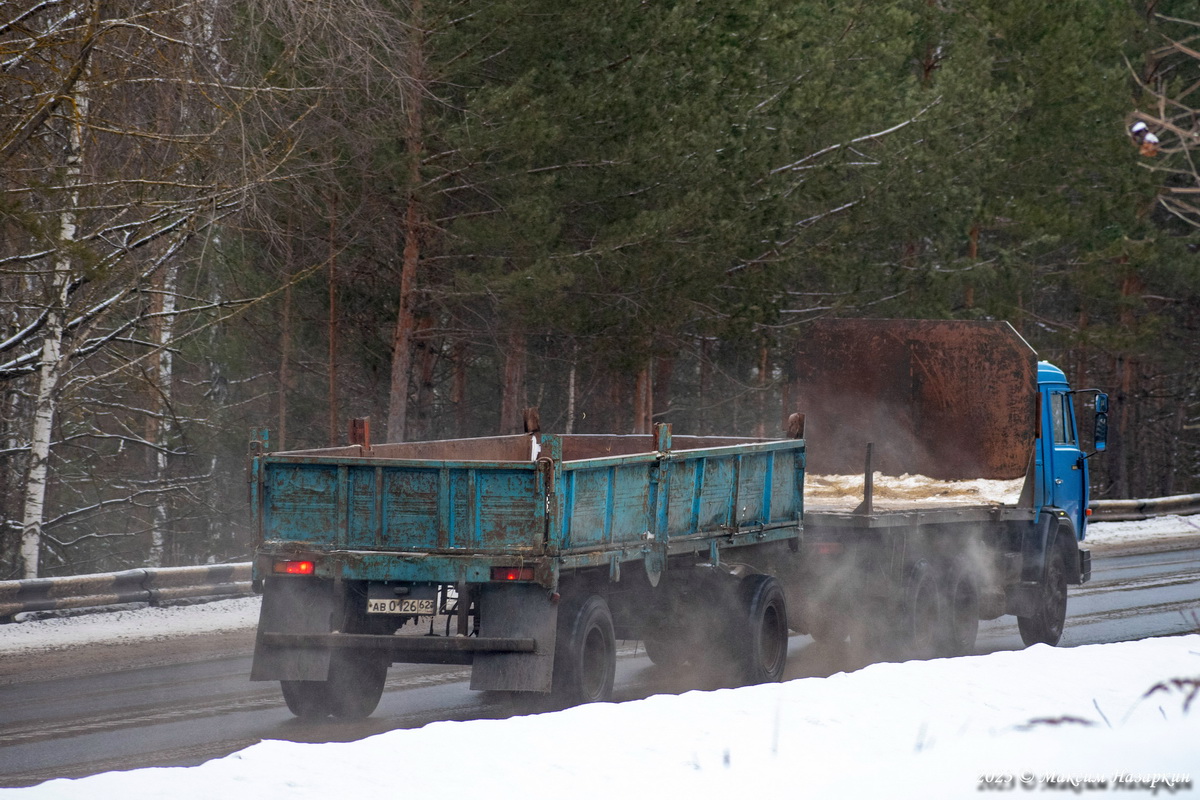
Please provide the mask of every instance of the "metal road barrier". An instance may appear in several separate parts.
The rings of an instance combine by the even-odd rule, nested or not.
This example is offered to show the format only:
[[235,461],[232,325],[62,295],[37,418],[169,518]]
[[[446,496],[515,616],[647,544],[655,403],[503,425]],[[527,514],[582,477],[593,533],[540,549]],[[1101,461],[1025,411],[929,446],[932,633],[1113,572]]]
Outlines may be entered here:
[[193,599],[252,595],[250,562],[231,564],[168,568],[147,568],[100,574],[7,581],[0,581],[0,622],[10,621],[17,613],[94,607],[141,602],[157,605]]
[[1200,514],[1200,494],[1187,494],[1158,498],[1123,500],[1096,500],[1090,504],[1092,521],[1136,521],[1158,516]]
[[[77,576],[8,581],[0,581],[0,622],[9,622],[18,613],[96,607],[141,602],[158,605],[192,599],[245,596],[252,594],[250,561],[224,565],[134,569],[118,572]],[[1096,500],[1091,503],[1092,521],[1134,521],[1172,514],[1200,514],[1200,493],[1158,498],[1123,500]]]

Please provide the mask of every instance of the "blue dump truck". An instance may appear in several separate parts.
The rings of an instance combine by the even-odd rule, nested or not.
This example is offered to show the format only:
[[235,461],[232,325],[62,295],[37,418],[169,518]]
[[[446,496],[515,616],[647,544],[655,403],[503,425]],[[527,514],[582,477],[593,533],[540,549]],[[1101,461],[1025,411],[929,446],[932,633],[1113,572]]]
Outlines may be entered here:
[[[833,321],[812,326],[789,369],[785,389],[788,437],[776,440],[675,435],[669,425],[657,425],[655,435],[562,435],[543,433],[444,441],[372,444],[363,427],[348,447],[271,453],[264,433],[251,442],[250,495],[258,532],[254,579],[263,594],[251,679],[280,681],[287,707],[298,716],[358,718],[374,712],[391,663],[472,664],[471,687],[568,704],[607,700],[612,694],[618,640],[641,640],[650,659],[665,668],[704,663],[739,683],[778,681],[786,667],[789,629],[829,641],[851,639],[894,657],[970,653],[979,621],[1015,613],[1025,642],[1058,643],[1065,617],[1067,584],[1087,581],[1089,554],[1078,546],[1086,527],[1087,459],[1076,434],[1073,392],[1060,371],[1037,360],[1031,348],[1004,322]],[[924,499],[889,498],[885,480],[908,473],[954,488],[967,479],[1016,485],[1012,500],[955,500],[951,489]],[[860,474],[856,500],[805,501],[805,477]],[[1107,397],[1089,389],[1096,411],[1096,448],[1103,449]]]

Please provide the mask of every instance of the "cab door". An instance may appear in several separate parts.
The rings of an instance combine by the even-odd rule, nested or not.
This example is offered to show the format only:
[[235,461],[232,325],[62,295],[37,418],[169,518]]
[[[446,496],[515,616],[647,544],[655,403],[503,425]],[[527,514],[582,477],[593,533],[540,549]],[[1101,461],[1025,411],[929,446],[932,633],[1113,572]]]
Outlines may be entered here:
[[1065,385],[1060,388],[1048,387],[1045,395],[1049,437],[1051,465],[1047,472],[1049,479],[1049,504],[1065,511],[1073,524],[1077,537],[1083,531],[1085,522],[1083,518],[1088,502],[1087,493],[1088,489],[1087,466],[1080,447],[1071,394]]

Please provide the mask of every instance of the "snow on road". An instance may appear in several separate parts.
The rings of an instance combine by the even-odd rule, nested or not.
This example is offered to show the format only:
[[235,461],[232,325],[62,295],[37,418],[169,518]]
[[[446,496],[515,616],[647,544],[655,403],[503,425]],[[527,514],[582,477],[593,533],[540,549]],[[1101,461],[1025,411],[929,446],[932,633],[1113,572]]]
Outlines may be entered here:
[[[550,714],[508,719],[434,723],[417,730],[396,730],[351,743],[312,744],[267,741],[196,767],[146,769],[51,781],[24,789],[0,789],[0,798],[84,800],[252,798],[259,800],[381,796],[460,796],[532,798],[670,797],[957,798],[995,791],[1135,796],[1194,796],[1200,775],[1200,633],[1187,636],[1057,649],[1044,646],[974,657],[872,665],[856,672],[739,689],[657,696],[634,702],[585,706]],[[168,636],[172,630],[254,625],[257,610],[253,598],[181,609],[151,609],[0,627],[0,652],[83,643],[91,636],[137,635]],[[1167,522],[1096,524],[1090,538],[1099,543],[1175,536],[1199,529],[1196,516]]]

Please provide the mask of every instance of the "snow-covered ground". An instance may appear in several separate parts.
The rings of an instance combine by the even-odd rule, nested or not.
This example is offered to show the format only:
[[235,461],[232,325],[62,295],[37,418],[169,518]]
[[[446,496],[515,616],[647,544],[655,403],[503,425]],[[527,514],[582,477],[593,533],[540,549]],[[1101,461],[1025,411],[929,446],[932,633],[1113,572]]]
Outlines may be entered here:
[[[588,706],[530,717],[431,724],[421,729],[392,731],[355,742],[313,745],[269,740],[197,767],[146,769],[49,782],[25,789],[0,789],[0,798],[120,799],[308,798],[457,795],[526,798],[676,797],[953,798],[989,791],[1129,792],[1121,796],[1194,795],[1200,776],[1200,633],[1187,636],[1060,649],[1038,646],[1017,652],[919,662],[874,664],[857,672],[776,684]],[[173,631],[230,630],[254,625],[257,601],[250,599],[177,609],[149,609],[0,626],[0,653],[63,647],[117,634],[168,638]],[[1089,539],[1098,545],[1200,533],[1200,516],[1093,525]]]
[[1140,542],[1149,542],[1160,539],[1171,539],[1193,535],[1200,536],[1200,515],[1183,516],[1169,515],[1141,521],[1123,522],[1093,522],[1088,526],[1085,546],[1128,544]]
[[110,612],[80,614],[58,618],[41,619],[0,626],[0,659],[7,653],[26,653],[51,650],[61,650],[91,643],[115,644],[151,641],[166,641],[183,633],[190,635],[254,629],[257,624],[261,597],[249,597],[187,606],[135,608]]

